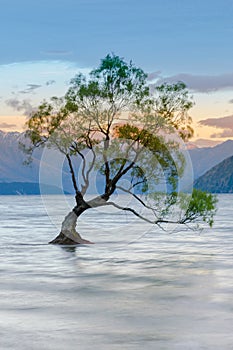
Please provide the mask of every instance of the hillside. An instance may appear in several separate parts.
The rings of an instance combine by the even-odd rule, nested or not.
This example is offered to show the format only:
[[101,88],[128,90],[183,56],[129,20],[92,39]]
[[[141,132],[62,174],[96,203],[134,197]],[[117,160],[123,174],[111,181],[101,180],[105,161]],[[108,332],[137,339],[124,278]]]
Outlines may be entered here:
[[194,179],[198,178],[204,174],[213,167],[221,162],[225,159],[231,156],[233,156],[233,140],[229,140],[227,141],[222,143],[214,147],[211,147],[197,148],[189,150],[190,157],[193,165]]
[[29,166],[24,166],[23,163],[25,159],[25,155],[19,148],[19,142],[25,141],[24,134],[17,132],[8,132],[8,133],[0,131],[0,182],[39,182],[39,168],[40,160],[42,152],[38,149],[33,156],[33,163]]
[[214,193],[233,193],[233,156],[231,156],[212,168],[208,171],[195,182],[194,186],[195,188]]
[[[66,162],[62,165],[60,157],[55,152],[51,150],[51,161],[43,162],[40,160],[43,155],[43,150],[37,149],[33,154],[33,162],[28,166],[24,166],[25,154],[19,150],[19,141],[25,141],[24,134],[17,132],[6,132],[0,131],[0,183],[39,183],[40,174],[41,168],[43,172],[43,183],[61,188],[60,177],[62,177],[62,185],[66,192],[73,193],[73,189],[70,177],[69,169]],[[190,157],[193,165],[194,179],[197,179],[214,166],[221,162],[225,159],[233,155],[233,140],[229,140],[214,147],[197,148],[189,150]],[[77,172],[79,166],[78,161],[75,167]],[[62,166],[62,174],[60,168]]]
[[[41,158],[44,150],[38,149],[33,153],[33,160],[31,164],[27,166],[23,164],[27,156],[19,149],[19,142],[25,142],[25,138],[23,133],[15,132],[7,132],[0,131],[0,180],[1,186],[0,194],[7,192],[17,192],[21,193],[20,187],[20,183],[24,183],[23,188],[23,192],[28,193],[38,193],[39,189],[40,175],[41,177],[40,171],[43,170],[43,183],[48,184],[48,193],[53,193],[59,190],[50,188],[54,186],[57,188],[61,187],[59,181],[59,177],[62,177],[62,182],[65,192],[73,192],[73,188],[71,182],[68,168],[66,163],[63,164],[62,171],[51,164],[60,164],[60,159],[56,163],[57,154],[51,150],[51,158],[54,162],[46,163],[41,162]],[[6,183],[15,183],[12,185],[6,185]]]

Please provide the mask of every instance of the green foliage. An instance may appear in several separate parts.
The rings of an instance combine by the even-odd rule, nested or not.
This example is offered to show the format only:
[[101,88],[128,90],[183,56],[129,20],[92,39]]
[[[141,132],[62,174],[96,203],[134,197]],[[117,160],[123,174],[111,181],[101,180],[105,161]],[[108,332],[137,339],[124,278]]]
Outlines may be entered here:
[[91,77],[96,83],[97,81],[101,90],[102,96],[112,102],[117,100],[122,101],[122,98],[126,99],[128,103],[132,103],[141,104],[141,101],[147,96],[149,96],[149,89],[146,85],[146,80],[147,76],[142,69],[137,67],[130,61],[129,65],[121,58],[113,54],[108,54],[105,58],[101,60],[101,63],[99,67],[91,72]]
[[109,131],[113,122],[119,118],[119,113],[125,110],[133,110],[143,104],[149,96],[149,89],[146,83],[147,76],[141,69],[134,66],[131,61],[129,64],[118,56],[113,54],[105,56],[98,68],[93,70],[90,74],[88,79],[80,73],[71,81],[71,85],[65,97],[66,101],[66,108],[72,113],[76,112],[79,118],[85,116],[86,121],[89,121],[95,129],[106,135]]
[[198,218],[202,218],[203,221],[208,223],[211,228],[212,226],[214,221],[213,220],[216,210],[217,199],[216,195],[195,189],[193,189],[191,200],[190,200],[188,208],[185,215],[184,221],[187,222],[191,222],[197,219]]
[[[131,195],[134,190],[146,193],[153,203],[149,209],[153,212],[156,218],[161,218],[169,213],[171,207],[177,205],[179,179],[184,172],[185,162],[179,143],[172,136],[179,134],[183,140],[189,139],[193,133],[191,125],[192,121],[188,113],[193,103],[185,84],[181,82],[170,84],[165,83],[151,89],[147,82],[147,76],[142,69],[137,67],[131,62],[127,63],[117,55],[110,54],[100,61],[100,65],[87,76],[79,74],[74,77],[66,94],[63,98],[54,97],[48,102],[42,103],[28,121],[26,134],[33,145],[27,149],[31,151],[36,147],[48,146],[56,149],[63,153],[68,161],[75,191],[85,195],[90,183],[89,178],[91,171],[96,170],[104,177],[105,185],[101,197],[107,201],[117,188],[122,179],[129,184],[123,190]],[[200,218],[212,226],[216,202],[216,198],[209,194],[194,190],[183,224]],[[80,157],[82,179],[76,179],[72,161],[74,157]],[[159,198],[165,197],[161,188],[159,193],[158,186],[161,181],[165,182],[167,192],[163,207],[161,207]],[[88,148],[91,157],[87,160],[85,156]],[[144,207],[149,206],[139,200]]]
[[54,132],[58,129],[62,122],[66,117],[65,111],[62,107],[63,100],[55,97],[53,97],[50,103],[46,102],[46,101],[41,104],[38,108],[36,112],[30,117],[26,124],[27,130],[27,135],[35,146],[39,146],[43,145]]
[[146,152],[143,152],[144,161],[141,161],[148,174],[152,168],[154,173],[153,180],[156,185],[156,174],[154,169],[159,165],[162,172],[166,180],[167,185],[171,185],[170,186],[169,192],[173,192],[177,190],[178,182],[179,177],[183,174],[185,164],[184,162],[184,158],[178,147],[175,143],[167,141],[164,137],[157,135],[153,134],[149,131],[127,123],[121,126],[117,126],[115,129],[118,138],[128,140],[132,140],[137,143],[142,147],[146,149]]
[[156,113],[164,119],[173,127],[178,131],[180,136],[185,140],[186,140],[193,136],[193,130],[191,126],[192,120],[190,116],[189,117],[188,112],[193,106],[193,102],[190,96],[185,84],[182,82],[178,82],[173,84],[164,83],[156,87],[157,95],[155,101],[155,105]]

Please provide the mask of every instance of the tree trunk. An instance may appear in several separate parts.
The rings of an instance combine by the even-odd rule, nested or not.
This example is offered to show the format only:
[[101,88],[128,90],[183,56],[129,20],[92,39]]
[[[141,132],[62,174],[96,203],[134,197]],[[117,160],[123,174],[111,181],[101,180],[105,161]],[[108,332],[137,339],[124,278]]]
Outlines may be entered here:
[[76,206],[65,218],[62,224],[61,231],[57,237],[48,243],[51,244],[68,245],[89,244],[93,244],[90,241],[83,239],[80,235],[76,230],[76,225],[78,218],[85,210],[89,208],[89,206],[85,206],[81,205],[80,206]]
[[53,240],[48,243],[53,244],[67,245],[90,244],[94,243],[84,239],[80,235],[76,230],[76,226],[78,218],[82,213],[88,209],[97,207],[105,205],[109,197],[110,196],[98,196],[87,202],[83,198],[79,191],[75,196],[77,205],[73,209],[65,218],[62,224],[61,231],[57,237]]

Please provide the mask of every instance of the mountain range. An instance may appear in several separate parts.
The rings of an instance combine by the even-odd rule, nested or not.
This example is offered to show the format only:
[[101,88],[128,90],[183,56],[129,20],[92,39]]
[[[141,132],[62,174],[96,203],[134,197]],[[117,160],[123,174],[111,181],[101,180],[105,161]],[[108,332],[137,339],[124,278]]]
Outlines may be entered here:
[[[27,159],[27,155],[20,149],[19,144],[20,142],[25,143],[25,138],[24,133],[14,132],[7,132],[0,131],[0,194],[38,194],[42,192],[50,194],[60,194],[64,189],[64,193],[72,193],[73,189],[70,177],[68,165],[59,156],[58,152],[50,150],[49,157],[45,157],[44,154],[43,149],[37,149],[33,152],[32,161],[29,165],[24,164]],[[62,171],[60,170],[62,165]]]
[[212,168],[203,175],[196,180],[194,184],[194,187],[198,189],[210,192],[219,193],[233,193],[233,156],[231,156]]
[[[42,183],[48,187],[42,187],[49,193],[61,193],[61,187],[67,193],[73,193],[72,183],[70,177],[69,169],[65,161],[55,151],[51,151],[48,157],[42,149],[37,149],[33,154],[33,160],[31,164],[27,166],[22,164],[26,158],[25,154],[19,149],[19,142],[25,142],[25,138],[23,133],[15,132],[7,132],[0,131],[0,194],[6,193],[10,194],[19,193],[38,193],[38,187],[34,184]],[[189,154],[193,165],[193,173],[196,187],[207,190],[207,180],[203,180],[205,176],[210,178],[210,176],[220,176],[219,172],[209,173],[208,171],[229,157],[233,156],[233,140],[229,140],[214,147],[194,148],[189,150]],[[224,165],[232,175],[233,167],[230,161]],[[21,184],[21,190],[17,188],[16,183]],[[211,191],[216,192],[212,185]],[[22,189],[22,183],[26,184]],[[14,186],[9,184],[14,182]],[[62,171],[60,170],[62,166]]]
[[220,163],[225,159],[232,156],[233,154],[233,140],[228,140],[224,142],[213,147],[196,148],[189,150],[189,152],[193,167],[194,178],[195,180],[201,176],[209,170],[216,165]]

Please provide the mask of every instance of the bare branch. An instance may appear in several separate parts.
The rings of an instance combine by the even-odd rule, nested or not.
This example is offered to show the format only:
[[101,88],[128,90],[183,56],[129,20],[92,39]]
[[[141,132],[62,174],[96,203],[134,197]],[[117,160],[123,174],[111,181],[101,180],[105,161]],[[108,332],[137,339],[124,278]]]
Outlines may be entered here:
[[125,211],[128,211],[132,213],[136,216],[145,221],[152,224],[153,224],[157,223],[146,218],[141,215],[135,210],[129,207],[124,207],[120,206],[117,204],[113,202],[105,202],[107,203],[103,205],[111,205],[118,209]]
[[155,214],[155,209],[153,207],[149,206],[138,196],[129,190],[126,189],[121,186],[116,186],[116,188],[122,190],[122,191],[131,195],[138,201],[146,208],[153,211],[154,214],[157,218],[156,212]]
[[89,168],[86,173],[85,180],[85,184],[86,185],[82,186],[82,191],[81,191],[84,196],[89,186],[89,178],[90,174],[94,167],[96,158],[96,155],[92,147],[91,149],[93,156],[92,160],[89,166]]
[[71,158],[68,154],[66,154],[66,158],[67,158],[70,170],[71,175],[72,177],[72,181],[75,191],[75,192],[77,196],[78,192],[80,192],[78,188],[75,175],[72,163]]
[[176,221],[172,220],[168,220],[160,218],[156,219],[158,220],[153,221],[145,217],[140,214],[135,210],[129,207],[123,207],[113,202],[107,202],[102,204],[103,205],[107,205],[105,206],[111,205],[120,210],[127,211],[132,213],[136,216],[145,221],[151,224],[156,225],[160,227],[162,226],[160,224],[164,223],[169,224],[185,224],[185,222],[181,220]]

